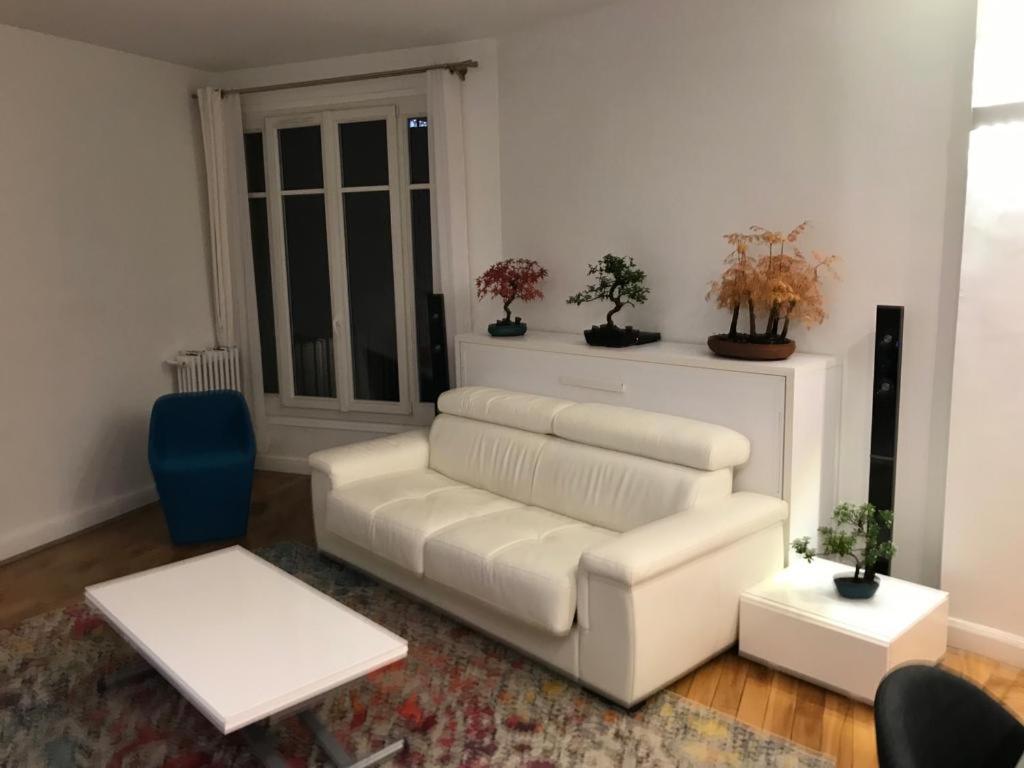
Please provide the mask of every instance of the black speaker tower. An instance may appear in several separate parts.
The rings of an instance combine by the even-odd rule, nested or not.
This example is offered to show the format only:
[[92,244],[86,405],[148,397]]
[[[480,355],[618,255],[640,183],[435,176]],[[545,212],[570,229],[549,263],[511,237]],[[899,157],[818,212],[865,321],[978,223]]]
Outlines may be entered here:
[[[881,305],[876,308],[876,320],[869,477],[868,501],[879,509],[894,510],[900,388],[901,360],[904,310],[903,306],[889,306]],[[891,563],[887,560],[877,562],[877,573],[889,574]],[[890,541],[893,534],[890,529],[885,536]]]
[[450,388],[448,360],[446,323],[444,295],[437,293],[427,295],[427,313],[431,372],[429,392],[424,392],[424,399],[436,404],[439,395]]

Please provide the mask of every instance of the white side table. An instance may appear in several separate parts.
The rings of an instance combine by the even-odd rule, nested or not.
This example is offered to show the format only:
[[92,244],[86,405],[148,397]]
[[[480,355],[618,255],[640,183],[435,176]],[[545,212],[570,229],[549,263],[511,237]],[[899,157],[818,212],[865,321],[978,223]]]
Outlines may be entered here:
[[873,701],[878,684],[890,669],[908,662],[935,663],[945,654],[947,642],[948,593],[901,580],[883,576],[875,596],[866,600],[840,599],[831,580],[836,575],[853,571],[851,566],[816,558],[812,563],[799,560],[741,595],[739,645],[740,654],[869,703]]

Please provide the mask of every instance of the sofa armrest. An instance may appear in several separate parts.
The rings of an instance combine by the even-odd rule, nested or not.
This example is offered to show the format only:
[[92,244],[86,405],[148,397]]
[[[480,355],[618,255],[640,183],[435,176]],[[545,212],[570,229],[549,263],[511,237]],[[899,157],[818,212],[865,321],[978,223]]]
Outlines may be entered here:
[[781,499],[753,493],[736,493],[725,498],[712,501],[641,526],[585,551],[581,558],[581,569],[589,574],[601,576],[628,586],[636,585],[784,520],[788,513],[788,504]]
[[323,473],[330,479],[331,487],[335,488],[357,481],[394,473],[427,468],[429,457],[429,441],[427,429],[420,429],[319,451],[309,457],[309,464],[312,469]]

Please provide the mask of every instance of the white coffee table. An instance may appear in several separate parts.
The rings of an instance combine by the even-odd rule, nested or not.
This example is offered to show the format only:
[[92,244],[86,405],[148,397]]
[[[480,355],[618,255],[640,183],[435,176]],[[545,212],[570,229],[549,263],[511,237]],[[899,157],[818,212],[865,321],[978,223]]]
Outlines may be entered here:
[[[406,641],[241,547],[236,546],[88,587],[84,596],[137,652],[225,735],[243,729],[255,754],[268,766],[285,766],[281,758],[271,746],[267,730],[272,718],[298,713],[336,766],[372,766],[403,749],[401,739],[360,761],[348,756],[310,709],[329,692],[407,656]],[[131,681],[138,675],[129,670],[106,681],[105,688]]]
[[852,573],[853,567],[817,558],[811,563],[795,559],[792,565],[741,594],[739,648],[741,654],[863,701],[872,702],[880,681],[890,669],[908,662],[936,663],[946,651],[947,637],[948,593],[883,575],[877,593],[868,600],[851,600],[838,597],[831,579],[837,574]]

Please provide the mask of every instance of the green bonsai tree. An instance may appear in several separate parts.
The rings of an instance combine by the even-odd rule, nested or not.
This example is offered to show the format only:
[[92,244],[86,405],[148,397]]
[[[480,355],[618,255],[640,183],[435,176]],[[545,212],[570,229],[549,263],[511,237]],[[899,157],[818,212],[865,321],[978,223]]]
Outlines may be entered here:
[[634,306],[645,303],[649,294],[649,288],[645,285],[646,273],[638,267],[632,257],[621,257],[611,254],[607,254],[595,264],[588,265],[587,275],[596,278],[588,287],[566,299],[569,304],[580,305],[594,301],[610,301],[613,305],[606,317],[606,326],[616,328],[612,317],[625,306]]
[[[889,559],[895,554],[896,549],[892,542],[882,538],[892,530],[893,514],[890,510],[879,510],[870,503],[860,504],[842,503],[835,507],[832,516],[834,525],[819,527],[821,555],[853,559],[855,567],[854,579],[869,581],[874,580],[876,563],[880,560]],[[809,537],[801,537],[792,542],[793,550],[810,562],[819,553],[811,547]]]

